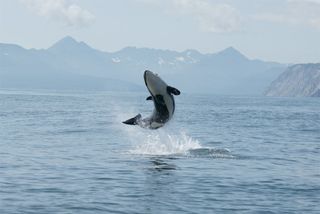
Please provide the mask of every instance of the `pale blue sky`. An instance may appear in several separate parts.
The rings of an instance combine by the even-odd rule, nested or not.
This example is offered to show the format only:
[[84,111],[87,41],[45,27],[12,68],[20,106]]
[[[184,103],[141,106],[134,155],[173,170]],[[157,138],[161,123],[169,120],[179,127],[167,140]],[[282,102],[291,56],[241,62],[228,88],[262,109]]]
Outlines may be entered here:
[[95,48],[106,51],[115,51],[127,46],[144,47],[175,50],[196,49],[203,53],[212,53],[231,46],[235,47],[250,58],[256,58],[287,63],[320,62],[320,0],[168,0],[0,0],[0,43],[15,43],[27,48],[47,48],[56,41],[67,35],[71,36],[90,45]]

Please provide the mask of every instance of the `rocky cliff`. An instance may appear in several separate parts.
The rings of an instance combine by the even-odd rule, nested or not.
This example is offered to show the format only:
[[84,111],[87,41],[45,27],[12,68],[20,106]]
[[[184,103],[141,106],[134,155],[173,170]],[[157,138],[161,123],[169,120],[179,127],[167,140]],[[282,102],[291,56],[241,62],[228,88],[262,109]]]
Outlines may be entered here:
[[288,67],[276,80],[272,82],[270,86],[264,95],[271,96],[277,96],[300,97],[320,97],[320,63],[315,64],[299,64]]

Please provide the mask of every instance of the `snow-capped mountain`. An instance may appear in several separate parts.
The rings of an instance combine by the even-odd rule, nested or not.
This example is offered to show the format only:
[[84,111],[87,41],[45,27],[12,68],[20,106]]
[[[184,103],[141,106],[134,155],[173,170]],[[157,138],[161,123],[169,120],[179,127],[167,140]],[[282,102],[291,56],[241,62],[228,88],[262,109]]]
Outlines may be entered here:
[[195,50],[187,50],[182,52],[145,48],[127,47],[115,52],[106,52],[95,49],[83,42],[79,42],[68,36],[57,42],[49,48],[40,50],[32,49],[25,49],[17,45],[5,44],[0,44],[0,88],[41,88],[64,89],[119,90],[143,89],[144,82],[142,77],[144,70],[148,69],[159,73],[167,82],[183,91],[220,94],[261,94],[269,84],[273,80],[284,70],[286,66],[278,63],[249,59],[237,50],[231,47],[217,53],[209,54],[203,54]]

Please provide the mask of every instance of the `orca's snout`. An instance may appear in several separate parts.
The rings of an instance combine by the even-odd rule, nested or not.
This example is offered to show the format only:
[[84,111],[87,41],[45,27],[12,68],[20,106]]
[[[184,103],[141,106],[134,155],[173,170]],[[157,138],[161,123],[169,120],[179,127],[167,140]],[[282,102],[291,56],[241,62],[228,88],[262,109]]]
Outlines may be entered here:
[[144,74],[144,78],[146,85],[151,84],[155,84],[153,83],[157,81],[157,75],[154,73],[148,70],[145,70]]
[[149,76],[156,75],[154,73],[148,70],[145,70],[144,74],[144,78],[151,77]]
[[147,70],[145,70],[144,75],[144,79],[146,83],[147,77],[148,76],[151,74],[149,73],[153,73],[151,71]]
[[144,72],[144,76],[145,84],[151,94],[151,95],[162,94],[166,91],[167,84],[155,73],[151,71],[147,70]]

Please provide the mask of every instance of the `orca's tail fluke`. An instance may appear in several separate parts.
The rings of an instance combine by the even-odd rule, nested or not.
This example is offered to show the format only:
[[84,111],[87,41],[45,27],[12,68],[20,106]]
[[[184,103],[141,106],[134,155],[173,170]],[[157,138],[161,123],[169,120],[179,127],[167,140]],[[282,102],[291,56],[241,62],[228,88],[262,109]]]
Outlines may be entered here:
[[138,115],[132,118],[122,122],[125,124],[132,125],[138,125],[141,120],[141,114],[138,114]]

